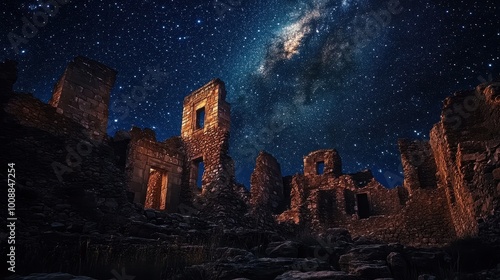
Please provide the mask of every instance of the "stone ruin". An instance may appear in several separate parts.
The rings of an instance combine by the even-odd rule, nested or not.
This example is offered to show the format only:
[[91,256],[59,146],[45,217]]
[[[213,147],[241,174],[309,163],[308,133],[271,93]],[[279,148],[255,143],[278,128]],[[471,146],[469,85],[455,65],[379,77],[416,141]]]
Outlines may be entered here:
[[88,130],[90,137],[94,139],[102,139],[106,134],[108,119],[110,92],[114,84],[116,77],[116,71],[98,62],[79,56],[74,59],[68,66],[62,76],[54,87],[53,94],[49,104],[57,109],[57,112],[62,114],[76,121]]
[[[440,122],[432,128],[429,141],[398,140],[404,175],[404,185],[389,190],[377,182],[369,170],[351,174],[343,174],[341,157],[335,149],[317,150],[304,157],[304,173],[283,177],[278,160],[266,152],[261,152],[256,159],[256,166],[251,178],[250,193],[235,180],[234,163],[229,155],[230,105],[225,101],[226,95],[225,84],[216,78],[184,98],[180,136],[158,142],[154,130],[133,127],[130,131],[121,131],[111,138],[106,133],[110,95],[116,76],[116,71],[88,58],[78,57],[72,61],[55,87],[52,98],[47,105],[29,95],[19,94],[5,101],[4,110],[12,120],[21,125],[38,129],[63,137],[76,137],[108,143],[121,166],[129,201],[158,211],[198,214],[236,224],[252,223],[259,227],[285,227],[311,229],[318,232],[337,227],[347,228],[354,237],[367,236],[389,242],[398,242],[418,246],[432,246],[445,244],[457,239],[477,235],[480,224],[499,208],[500,188],[500,83],[494,82],[480,85],[474,90],[457,93],[445,100]],[[12,86],[15,76],[6,76],[5,80]]]

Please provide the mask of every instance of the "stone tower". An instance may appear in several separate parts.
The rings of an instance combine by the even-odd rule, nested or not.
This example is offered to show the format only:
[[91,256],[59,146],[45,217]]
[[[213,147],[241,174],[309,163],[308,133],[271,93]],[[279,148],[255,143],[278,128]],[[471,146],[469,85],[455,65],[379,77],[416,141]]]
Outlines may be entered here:
[[110,92],[114,84],[116,77],[116,71],[96,61],[80,56],[78,56],[69,64],[64,73],[54,88],[53,94],[49,104],[57,108],[57,111],[79,123],[87,129],[90,137],[93,139],[100,140],[104,138],[106,133],[108,118],[108,109],[110,98]]
[[[227,185],[234,176],[234,169],[232,161],[228,155],[230,123],[230,105],[225,100],[226,94],[224,82],[218,79],[214,79],[199,89],[185,97],[183,105],[183,112],[181,132],[181,136],[185,144],[188,159],[190,167],[189,184],[194,190],[201,189],[204,194],[213,186],[218,186]],[[204,171],[202,177],[199,176],[201,166],[204,166]]]
[[250,190],[251,194],[251,198],[250,203],[255,213],[269,212],[268,213],[278,214],[283,211],[281,208],[284,197],[283,183],[283,179],[280,165],[276,159],[271,154],[261,151],[256,160],[256,166],[251,176],[251,180],[250,182],[251,186]]

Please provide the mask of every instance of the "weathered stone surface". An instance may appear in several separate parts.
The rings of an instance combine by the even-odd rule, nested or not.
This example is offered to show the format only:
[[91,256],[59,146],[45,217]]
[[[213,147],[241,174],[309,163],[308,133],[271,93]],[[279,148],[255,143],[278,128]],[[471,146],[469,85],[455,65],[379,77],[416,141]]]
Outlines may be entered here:
[[497,168],[493,170],[492,175],[493,173],[493,178],[496,180],[500,180],[500,168]]
[[360,263],[369,264],[367,263],[381,261],[385,262],[390,250],[388,246],[384,244],[374,244],[372,245],[361,245],[357,246],[350,250],[347,254],[340,256],[339,263],[342,271],[349,272],[353,272]]
[[12,277],[6,278],[9,280],[62,280],[94,280],[96,279],[84,276],[75,276],[70,274],[64,273],[51,273],[47,274],[41,273],[35,273],[27,276]]
[[69,65],[55,87],[52,98],[49,102],[49,104],[61,110],[62,114],[74,120],[79,123],[88,130],[88,134],[90,138],[101,140],[106,136],[106,131],[108,120],[108,109],[110,97],[110,91],[114,84],[116,77],[116,71],[96,61],[78,55]]
[[313,260],[292,258],[259,258],[257,259],[241,259],[237,261],[227,262],[222,262],[210,263],[202,265],[193,266],[187,269],[186,272],[178,276],[178,279],[185,279],[189,277],[199,276],[208,277],[217,277],[217,279],[226,279],[243,278],[269,280],[273,279],[287,271],[294,270],[298,268],[311,267],[314,263],[314,267],[319,270],[327,270],[328,266],[323,262],[317,260]]
[[299,244],[291,241],[287,241],[283,242],[273,242],[269,244],[266,250],[266,254],[270,257],[289,257],[294,258],[298,256],[299,246]]
[[283,180],[280,166],[276,159],[271,155],[262,151],[259,154],[256,160],[256,165],[254,171],[251,176],[251,197],[250,202],[252,209],[254,215],[259,215],[259,213],[270,213],[275,214],[282,210],[283,198]]
[[293,271],[289,271],[275,278],[275,280],[296,280],[294,279],[301,280],[356,280],[361,278],[354,276],[345,274],[344,272],[334,271],[315,271],[307,272]]
[[382,278],[391,277],[391,273],[388,267],[385,265],[369,263],[356,263],[355,267],[352,270],[352,274],[356,276],[359,276],[363,278],[370,279]]

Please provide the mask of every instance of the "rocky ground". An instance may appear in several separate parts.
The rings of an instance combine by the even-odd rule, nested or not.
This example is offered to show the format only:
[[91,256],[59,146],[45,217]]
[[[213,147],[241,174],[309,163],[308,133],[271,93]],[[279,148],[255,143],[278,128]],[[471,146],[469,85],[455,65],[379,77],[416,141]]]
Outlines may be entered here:
[[[33,232],[22,241],[23,246],[19,249],[23,272],[30,276],[14,276],[7,279],[49,279],[53,280],[78,279],[273,279],[353,279],[500,279],[500,246],[480,238],[461,241],[444,248],[417,249],[397,244],[387,244],[363,238],[353,240],[347,230],[338,228],[327,230],[324,234],[316,236],[304,231],[288,236],[277,231],[267,231],[242,227],[229,229],[220,224],[211,223],[197,217],[163,213],[151,210],[145,211],[136,206],[137,215],[122,221],[105,221],[116,230],[105,233],[99,223],[84,222],[76,224],[69,217],[66,221],[52,223],[39,233]],[[71,217],[72,206],[57,205],[57,209]],[[36,271],[62,271],[66,273],[29,274]],[[34,216],[43,214],[43,207],[33,207]],[[491,228],[487,240],[495,234]]]

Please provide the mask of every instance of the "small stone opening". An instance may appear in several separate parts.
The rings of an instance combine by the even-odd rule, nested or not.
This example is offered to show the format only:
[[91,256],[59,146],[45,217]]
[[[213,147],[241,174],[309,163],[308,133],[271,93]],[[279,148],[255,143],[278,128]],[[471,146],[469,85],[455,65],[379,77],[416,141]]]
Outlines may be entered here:
[[160,210],[166,210],[167,188],[167,184],[168,178],[167,173],[168,172],[153,168],[150,168],[150,170],[147,188],[146,199],[144,205],[145,208]]
[[358,215],[360,219],[365,219],[369,217],[370,215],[370,207],[369,203],[368,194],[367,193],[363,193],[361,194],[356,194],[357,204],[358,211]]
[[348,215],[354,215],[355,213],[355,209],[356,205],[354,192],[350,191],[352,190],[344,189],[344,190],[345,210]]
[[316,173],[317,175],[321,175],[324,174],[324,170],[325,166],[324,161],[320,161],[316,163]]
[[205,120],[205,107],[203,107],[196,110],[196,129],[200,129],[204,128]]
[[201,189],[202,187],[202,180],[205,169],[203,158],[199,158],[193,161],[194,170],[195,169],[193,173],[196,175],[196,184],[195,184],[198,189]]

